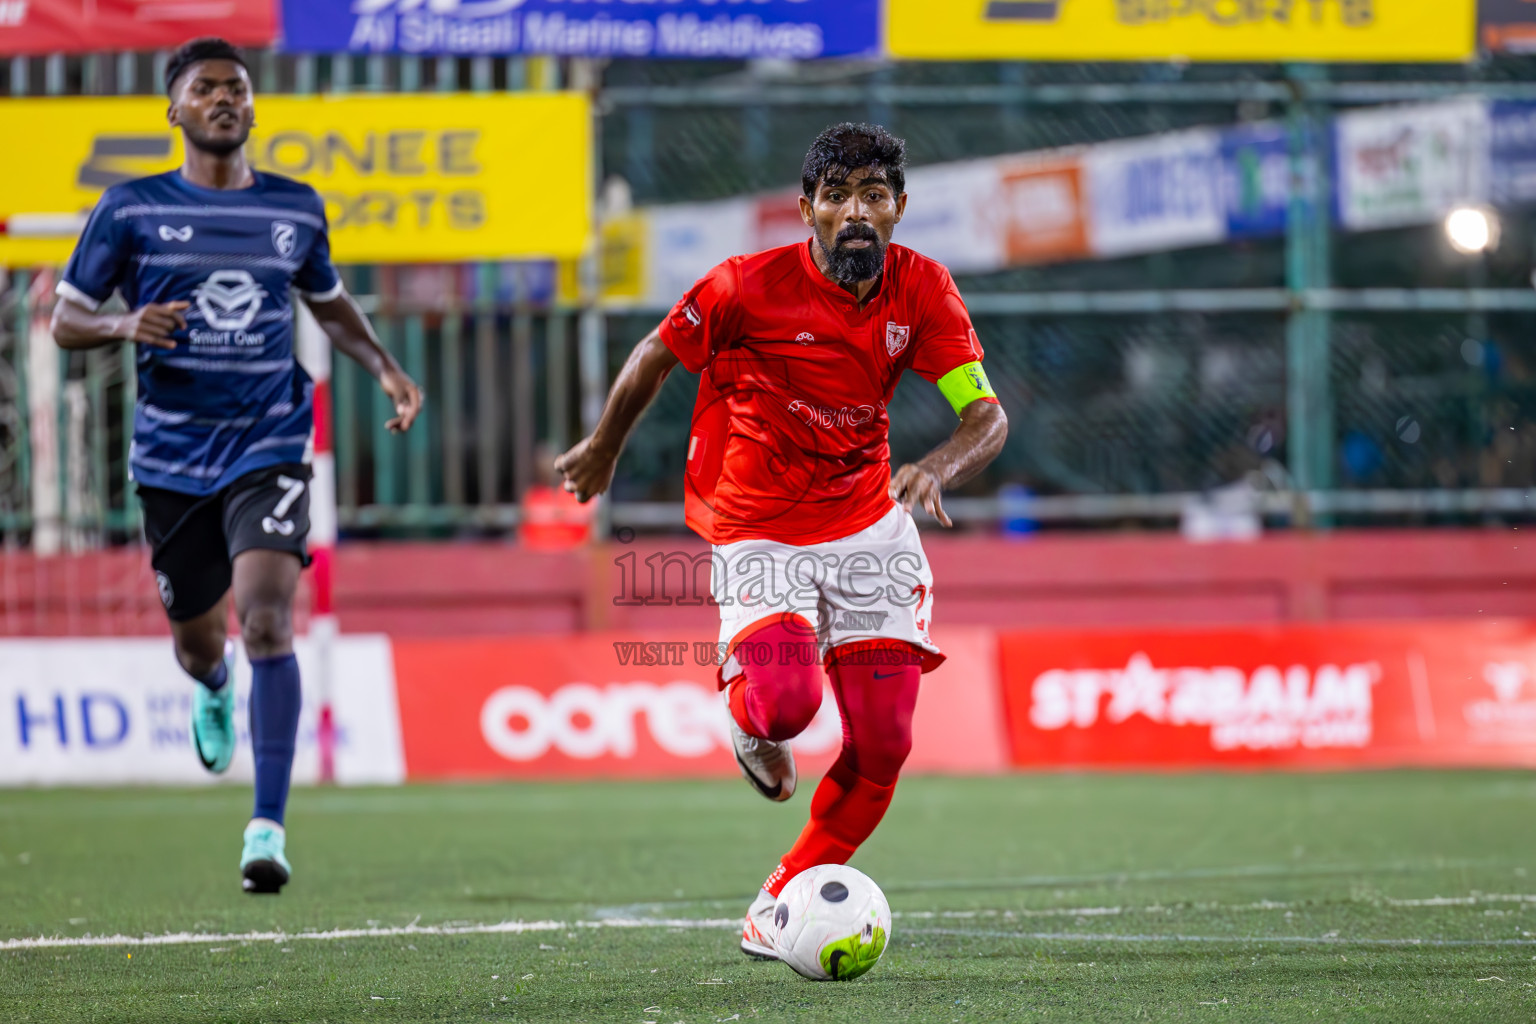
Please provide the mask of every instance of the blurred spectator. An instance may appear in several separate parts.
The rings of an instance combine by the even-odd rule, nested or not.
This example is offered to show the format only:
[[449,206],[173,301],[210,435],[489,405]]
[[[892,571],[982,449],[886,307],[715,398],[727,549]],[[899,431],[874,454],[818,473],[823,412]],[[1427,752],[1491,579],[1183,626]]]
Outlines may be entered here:
[[1033,496],[1032,492],[1025,484],[1014,482],[1002,485],[998,491],[1003,536],[1012,539],[1021,539],[1026,538],[1038,532],[1041,525],[1039,521],[1031,517],[1030,500]]
[[536,453],[541,480],[526,491],[522,499],[522,516],[519,531],[520,542],[526,549],[547,551],[566,550],[583,546],[590,541],[597,500],[582,504],[561,486],[560,476],[554,469],[555,452],[541,444]]
[[1370,436],[1360,430],[1350,429],[1342,439],[1340,455],[1347,482],[1358,485],[1371,482],[1381,471],[1383,464],[1383,455],[1380,445]]

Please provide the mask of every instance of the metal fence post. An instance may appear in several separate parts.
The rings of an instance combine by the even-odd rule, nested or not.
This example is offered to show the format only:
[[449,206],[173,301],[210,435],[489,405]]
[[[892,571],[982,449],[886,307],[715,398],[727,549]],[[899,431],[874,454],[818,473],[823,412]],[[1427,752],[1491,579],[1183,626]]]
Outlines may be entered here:
[[[424,407],[413,430],[404,437],[408,467],[407,500],[412,507],[410,522],[425,522],[428,515],[432,489],[430,477],[432,432],[432,405]],[[416,312],[405,318],[402,360],[407,373],[425,389],[427,382],[427,350],[424,317]]]
[[19,270],[14,273],[11,284],[20,300],[16,304],[12,326],[12,355],[17,384],[17,409],[16,424],[18,448],[16,463],[18,481],[16,513],[19,529],[25,529],[32,524],[32,474],[29,381],[29,339],[30,305],[28,301],[32,276],[31,271]]
[[548,443],[555,454],[561,454],[570,446],[569,429],[569,363],[568,318],[564,311],[552,309],[548,317],[546,331],[546,354],[548,429]]
[[463,506],[466,502],[465,469],[463,425],[464,364],[463,357],[463,313],[459,300],[460,281],[457,277],[441,322],[440,335],[441,374],[437,394],[428,398],[438,403],[442,458],[443,502],[450,506]]
[[1331,173],[1326,122],[1300,94],[1300,84],[1325,76],[1323,67],[1295,66],[1289,72],[1298,89],[1287,113],[1291,157],[1292,185],[1286,232],[1287,287],[1292,299],[1286,327],[1287,447],[1290,472],[1298,491],[1329,490],[1333,481],[1333,413],[1330,380],[1330,312],[1311,301],[1312,293],[1328,287],[1331,279],[1329,207]]

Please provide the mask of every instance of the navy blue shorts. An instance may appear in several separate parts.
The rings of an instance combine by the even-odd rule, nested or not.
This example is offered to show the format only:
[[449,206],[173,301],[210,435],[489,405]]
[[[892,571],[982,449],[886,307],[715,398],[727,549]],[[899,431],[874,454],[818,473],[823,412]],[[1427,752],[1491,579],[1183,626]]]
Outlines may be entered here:
[[290,552],[307,567],[311,467],[303,464],[284,464],[246,474],[215,494],[200,496],[140,485],[137,489],[144,511],[144,533],[152,549],[151,563],[169,619],[183,622],[198,617],[214,607],[231,585],[233,559],[243,551],[254,549]]

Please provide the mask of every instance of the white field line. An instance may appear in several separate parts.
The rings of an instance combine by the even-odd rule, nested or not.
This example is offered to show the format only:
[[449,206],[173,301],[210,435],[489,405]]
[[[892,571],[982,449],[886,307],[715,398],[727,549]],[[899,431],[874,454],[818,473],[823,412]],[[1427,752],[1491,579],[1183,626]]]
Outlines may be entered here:
[[1359,896],[1344,900],[1298,902],[1263,900],[1241,904],[1225,904],[1210,902],[1155,904],[1140,906],[1101,906],[1085,907],[952,910],[936,911],[896,911],[892,917],[916,920],[929,919],[949,919],[1065,917],[1094,917],[1142,914],[1170,914],[1186,912],[1235,912],[1307,909],[1324,909],[1331,905],[1362,905],[1398,908],[1424,908],[1485,905],[1505,903],[1536,904],[1536,894],[1510,894],[1476,893],[1468,896],[1403,899],[1381,896]]
[[[544,933],[583,929],[734,930],[740,927],[741,918],[677,918],[613,917],[570,922],[553,920],[417,925],[288,932],[202,933],[184,932],[130,936],[126,935],[42,936],[0,940],[0,951],[79,947],[140,947],[232,943],[312,941],[429,936]],[[1483,940],[1389,939],[1352,939],[1335,936],[1207,936],[1026,932],[918,927],[904,930],[918,934],[1067,941],[1222,943],[1267,942],[1310,944],[1413,946],[1536,946],[1536,939]],[[1090,907],[998,910],[936,911],[896,911],[892,917],[910,921],[991,919],[1004,921],[1035,917],[1104,917],[1140,913],[1279,910],[1310,905],[1268,901],[1237,905],[1199,904],[1135,907]],[[1488,903],[1536,904],[1536,894],[1498,894],[1476,893],[1469,896],[1349,901],[1397,907],[1473,906]]]
[[1111,872],[1077,875],[1040,875],[968,880],[911,880],[892,884],[887,890],[895,892],[912,891],[1029,888],[1066,888],[1091,885],[1120,885],[1145,882],[1233,879],[1307,877],[1337,875],[1409,874],[1474,868],[1506,866],[1502,861],[1461,859],[1460,860],[1407,861],[1378,864],[1260,864],[1188,869]]
[[427,926],[374,927],[306,932],[195,933],[191,932],[152,934],[137,937],[119,934],[95,936],[18,938],[0,941],[0,951],[88,946],[139,947],[226,943],[316,941],[423,936],[442,936],[488,934],[523,934],[606,928],[651,929],[736,929],[741,927],[741,918],[724,919],[618,919],[567,922],[550,920],[536,921],[508,921],[490,924]]
[[[883,886],[887,893],[896,895],[935,891],[994,891],[1036,888],[1062,889],[1095,886],[1122,886],[1144,882],[1237,879],[1262,879],[1340,875],[1409,874],[1466,869],[1507,867],[1508,863],[1498,860],[1436,860],[1420,862],[1406,861],[1379,864],[1262,864],[1171,870],[1111,872],[1079,875],[1040,875],[971,880],[931,879],[904,880]],[[690,907],[733,907],[736,899],[683,898],[643,901],[598,908],[594,912],[597,917],[634,917],[654,913],[667,913]]]
[[[141,947],[229,943],[323,941],[355,939],[494,934],[526,934],[604,928],[699,930],[735,930],[741,923],[736,919],[634,919],[566,922],[549,920],[529,922],[515,921],[475,925],[380,927],[292,933],[278,931],[216,934],[183,932],[137,937],[123,935],[25,938],[0,941],[0,951],[79,947]],[[1150,934],[1114,934],[1071,932],[1027,932],[934,928],[903,929],[906,934],[1064,942],[1139,944],[1259,944],[1396,947],[1479,947],[1536,946],[1536,939],[1493,939],[1351,938],[1335,936],[1285,936]]]
[[1264,943],[1333,946],[1410,947],[1448,948],[1463,947],[1536,947],[1536,938],[1500,939],[1356,938],[1333,936],[1273,936],[1229,935],[1225,936],[1132,934],[984,931],[965,929],[922,928],[904,930],[905,934],[939,935],[966,938],[976,937],[1046,941],[1127,943],[1191,943],[1243,945]]
[[[893,912],[893,918],[913,920],[964,920],[985,918],[1016,919],[1064,917],[1083,918],[1144,914],[1213,913],[1312,910],[1344,905],[1401,908],[1427,908],[1505,904],[1536,904],[1536,894],[1474,893],[1466,896],[1440,896],[1404,899],[1372,895],[1353,895],[1346,898],[1303,901],[1280,901],[1264,899],[1247,903],[1236,904],[1202,901],[1160,903],[1147,905],[1026,908],[981,908],[965,910],[913,910]],[[737,900],[711,899],[707,900],[676,900],[598,908],[592,913],[600,920],[651,920],[650,913],[662,912],[662,908],[688,905],[704,907],[736,906]]]

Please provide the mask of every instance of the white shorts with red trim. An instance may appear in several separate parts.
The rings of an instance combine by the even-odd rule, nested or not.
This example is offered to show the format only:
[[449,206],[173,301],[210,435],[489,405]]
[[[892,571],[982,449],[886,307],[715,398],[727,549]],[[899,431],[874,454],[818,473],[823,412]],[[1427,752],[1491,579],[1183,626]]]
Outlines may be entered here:
[[774,622],[797,622],[815,639],[818,659],[824,662],[833,649],[853,644],[878,647],[896,642],[923,652],[922,672],[938,667],[945,657],[929,636],[933,603],[933,577],[911,514],[894,502],[889,512],[870,527],[841,539],[808,545],[794,545],[762,538],[739,541],[713,547],[712,594],[721,612],[720,644],[724,657],[719,676],[722,686],[742,673],[742,661],[777,658],[777,652],[741,649],[755,632]]

